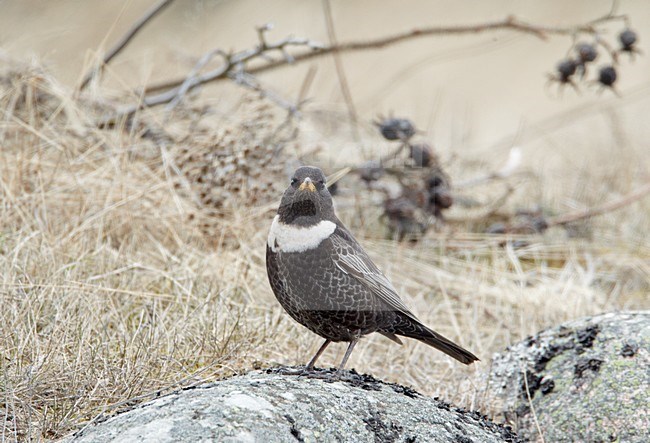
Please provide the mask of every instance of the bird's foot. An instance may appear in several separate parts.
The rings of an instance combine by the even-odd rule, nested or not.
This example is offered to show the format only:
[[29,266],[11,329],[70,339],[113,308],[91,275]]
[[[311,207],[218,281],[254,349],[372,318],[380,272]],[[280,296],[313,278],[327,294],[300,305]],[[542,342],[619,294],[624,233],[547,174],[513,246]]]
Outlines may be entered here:
[[267,369],[267,373],[271,373],[289,376],[296,376],[300,378],[304,378],[322,380],[329,383],[340,381],[346,382],[354,384],[358,384],[363,382],[363,377],[357,373],[354,369],[350,370],[330,368],[329,369],[304,366],[295,366],[291,367],[283,366],[284,367],[279,367]]
[[306,371],[306,367],[302,366],[297,366],[293,367],[287,366],[277,367],[268,369],[266,373],[272,373],[281,375],[298,376],[304,375]]
[[352,370],[346,370],[330,368],[331,369],[315,368],[304,372],[301,376],[308,378],[322,380],[330,383],[339,381],[355,383],[359,381],[360,377],[356,371]]

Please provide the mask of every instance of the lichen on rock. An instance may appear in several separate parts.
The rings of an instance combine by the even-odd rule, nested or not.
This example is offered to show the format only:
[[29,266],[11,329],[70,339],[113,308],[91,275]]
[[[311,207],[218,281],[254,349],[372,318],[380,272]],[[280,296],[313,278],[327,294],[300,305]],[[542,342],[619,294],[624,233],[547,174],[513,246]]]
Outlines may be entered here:
[[489,398],[501,404],[500,410],[523,438],[541,442],[540,429],[546,442],[603,441],[650,442],[650,311],[639,312],[611,313],[577,320],[543,331],[512,346],[505,352],[495,356],[488,381]]

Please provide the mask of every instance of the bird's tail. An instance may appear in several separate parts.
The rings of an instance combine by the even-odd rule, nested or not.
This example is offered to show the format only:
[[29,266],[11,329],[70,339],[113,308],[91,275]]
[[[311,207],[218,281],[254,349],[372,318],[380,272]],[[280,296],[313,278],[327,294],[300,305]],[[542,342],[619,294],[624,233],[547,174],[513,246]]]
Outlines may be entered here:
[[455,359],[467,365],[479,360],[475,355],[445,337],[430,329],[421,323],[409,318],[406,327],[400,328],[394,331],[395,334],[400,335],[418,340],[443,352]]

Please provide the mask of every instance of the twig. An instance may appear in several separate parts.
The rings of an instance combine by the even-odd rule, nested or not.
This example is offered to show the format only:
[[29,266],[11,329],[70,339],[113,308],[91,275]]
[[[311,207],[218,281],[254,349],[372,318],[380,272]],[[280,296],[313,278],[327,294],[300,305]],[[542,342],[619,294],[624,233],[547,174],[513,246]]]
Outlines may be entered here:
[[541,429],[535,409],[534,405],[533,405],[531,396],[528,381],[527,372],[524,368],[523,375],[524,383],[525,387],[527,400],[532,413],[535,425],[542,443],[545,443],[544,435]]
[[548,226],[562,225],[574,222],[580,220],[596,216],[619,209],[645,197],[650,194],[650,181],[639,188],[619,199],[607,202],[599,206],[554,217],[547,220]]
[[290,102],[279,95],[263,87],[262,86],[257,78],[250,74],[242,70],[242,71],[235,72],[230,74],[231,78],[238,84],[254,91],[259,92],[262,97],[268,98],[282,108],[287,110],[291,116],[295,115],[299,112],[298,105]]
[[[296,105],[290,102],[279,95],[267,89],[263,88],[259,80],[245,70],[245,61],[238,61],[228,60],[226,61],[233,64],[233,68],[227,73],[228,77],[232,79],[238,84],[260,93],[261,97],[266,97],[288,111],[290,118],[299,113],[300,99]],[[259,44],[257,48],[259,52],[258,56],[271,61],[273,60],[265,51],[277,49],[281,52],[286,63],[293,63],[294,59],[284,46],[276,47],[276,45],[269,44],[266,39],[266,33],[273,28],[272,24],[268,23],[256,28],[258,36]]]
[[167,112],[173,110],[184,97],[188,91],[193,81],[194,81],[201,70],[216,55],[221,55],[227,58],[228,56],[221,50],[217,49],[204,54],[194,67],[185,80],[178,89],[176,96],[172,99],[166,107]]
[[107,64],[123,49],[124,49],[137,33],[152,19],[164,9],[171,4],[174,0],[162,0],[150,9],[139,19],[128,30],[114,45],[104,56],[103,60],[86,74],[79,86],[78,90],[83,90],[88,84],[101,70],[103,66]]
[[[358,118],[356,110],[349,86],[339,50],[336,50],[332,52],[340,88],[346,104],[354,137],[358,142],[359,138],[357,127]],[[337,40],[330,2],[329,0],[322,0],[322,2],[330,45],[333,47],[339,47]]]
[[[383,165],[396,160],[398,155],[407,148],[408,148],[409,144],[408,145],[408,140],[401,140],[397,148],[389,154],[387,156],[381,157],[380,156],[379,163],[379,164]],[[386,169],[388,168],[383,168]]]
[[[310,66],[302,83],[294,108],[289,110],[288,114],[284,121],[278,126],[272,134],[271,139],[278,140],[278,148],[274,151],[274,155],[278,153],[283,147],[284,142],[278,139],[278,135],[287,128],[289,128],[292,122],[292,118],[295,116],[300,116],[302,106],[307,103],[306,97],[313,81],[317,70],[315,66]],[[299,156],[297,146],[296,148],[296,155]],[[294,134],[289,138],[293,139]],[[286,139],[287,143],[290,139]]]
[[326,180],[327,184],[328,188],[337,182],[353,170],[351,167],[343,167],[343,168],[335,172],[328,176]]
[[297,102],[300,106],[307,98],[308,92],[312,85],[317,71],[316,67],[312,65],[308,70],[303,81],[298,95]]

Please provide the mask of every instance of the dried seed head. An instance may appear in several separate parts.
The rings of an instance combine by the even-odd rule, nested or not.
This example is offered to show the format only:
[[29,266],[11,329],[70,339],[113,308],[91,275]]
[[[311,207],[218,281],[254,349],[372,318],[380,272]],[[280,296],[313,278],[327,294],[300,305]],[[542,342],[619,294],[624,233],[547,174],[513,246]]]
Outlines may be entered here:
[[617,72],[613,66],[605,66],[600,69],[599,73],[599,77],[598,81],[604,86],[608,87],[612,87],[615,82],[616,82],[617,78]]
[[378,180],[383,176],[384,172],[383,168],[379,162],[373,161],[368,161],[359,167],[358,171],[362,180],[368,183]]
[[415,134],[416,130],[413,124],[408,119],[391,118],[375,123],[379,128],[382,136],[388,140],[408,140]]
[[587,43],[579,43],[576,47],[576,51],[579,59],[581,63],[586,63],[594,61],[598,55],[597,51],[594,45]]
[[444,176],[441,174],[436,174],[434,173],[425,179],[425,184],[428,190],[432,192],[437,188],[447,185]]
[[570,59],[566,59],[557,64],[557,71],[559,75],[559,81],[565,83],[569,81],[571,77],[575,74],[578,64],[575,60]]
[[619,34],[619,40],[621,44],[621,51],[632,52],[634,51],[636,42],[638,38],[636,32],[630,29],[626,29]]

